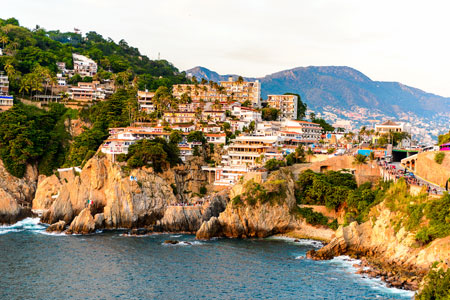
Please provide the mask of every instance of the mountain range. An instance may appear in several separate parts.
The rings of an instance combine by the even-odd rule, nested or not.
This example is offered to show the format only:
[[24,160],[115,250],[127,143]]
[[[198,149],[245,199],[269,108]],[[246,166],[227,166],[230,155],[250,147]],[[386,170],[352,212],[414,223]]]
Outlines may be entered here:
[[[379,112],[388,117],[396,118],[410,114],[425,118],[431,118],[440,113],[450,113],[450,99],[423,91],[397,82],[374,81],[359,71],[345,66],[310,66],[308,67],[300,67],[275,73],[258,78],[244,78],[248,80],[259,80],[261,84],[261,96],[264,100],[268,94],[281,94],[288,92],[300,94],[301,98],[310,108],[321,111],[327,105],[341,110],[350,111],[356,107],[360,107]],[[196,67],[185,71],[198,79],[204,78],[208,80],[217,81],[227,80],[229,76],[237,77],[239,75],[222,75],[203,67]]]

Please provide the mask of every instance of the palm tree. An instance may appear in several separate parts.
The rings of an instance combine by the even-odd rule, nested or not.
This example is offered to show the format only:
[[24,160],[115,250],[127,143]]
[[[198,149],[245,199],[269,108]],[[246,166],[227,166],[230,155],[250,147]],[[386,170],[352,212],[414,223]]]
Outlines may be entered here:
[[239,76],[237,80],[238,85],[239,84],[241,84],[245,81],[244,80],[242,76]]
[[1,42],[3,46],[2,48],[5,48],[5,44],[9,41],[8,37],[6,35],[2,35],[1,37],[0,35],[0,42]]
[[361,154],[357,154],[354,158],[353,164],[356,165],[363,165],[367,163],[367,158],[366,156]]
[[308,147],[308,149],[306,153],[308,158],[308,162],[311,162],[311,158],[315,156],[314,153],[311,148]]

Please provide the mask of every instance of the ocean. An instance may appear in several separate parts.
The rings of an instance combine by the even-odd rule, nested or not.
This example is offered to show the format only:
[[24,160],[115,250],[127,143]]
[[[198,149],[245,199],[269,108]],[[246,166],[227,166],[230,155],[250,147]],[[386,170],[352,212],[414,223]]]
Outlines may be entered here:
[[[329,261],[313,261],[304,258],[308,250],[320,248],[321,242],[309,240],[294,241],[288,238],[275,238],[240,240],[232,239],[217,239],[209,241],[196,241],[194,235],[168,234],[156,234],[138,237],[124,235],[124,231],[105,231],[85,236],[78,235],[50,234],[45,232],[46,225],[39,224],[38,218],[29,218],[10,226],[0,226],[0,299],[412,299],[414,292],[388,288],[378,279],[369,279],[355,273],[356,269],[351,266],[357,262],[346,257],[339,257]],[[182,243],[174,245],[163,244],[165,240],[177,240]]]

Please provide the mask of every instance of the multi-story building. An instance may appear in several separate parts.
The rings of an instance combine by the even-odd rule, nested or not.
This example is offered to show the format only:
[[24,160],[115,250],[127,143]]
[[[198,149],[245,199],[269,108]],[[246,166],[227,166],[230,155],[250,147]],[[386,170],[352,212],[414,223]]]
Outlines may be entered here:
[[261,93],[261,85],[258,79],[254,82],[241,81],[239,80],[234,81],[232,77],[229,77],[228,81],[221,81],[220,85],[225,88],[226,94],[232,98],[232,99],[237,101],[241,103],[248,101],[255,107],[259,108],[261,105],[260,101]]
[[239,166],[254,167],[263,164],[267,159],[274,158],[282,158],[282,153],[277,149],[280,145],[280,140],[278,136],[239,136],[226,148],[228,161],[225,165],[234,166]]
[[69,90],[69,95],[71,99],[76,101],[83,102],[92,102],[95,98],[95,86],[93,83],[79,82],[78,83],[77,87],[71,87]]
[[192,112],[184,111],[166,111],[163,116],[163,119],[170,124],[183,123],[193,123],[197,120],[196,113],[191,111]]
[[77,54],[73,53],[75,54],[72,54],[73,58],[74,72],[82,76],[83,77],[87,76],[92,77],[97,73],[97,64],[91,59],[85,56]]
[[187,95],[192,101],[217,102],[221,104],[226,101],[230,102],[237,101],[242,103],[248,100],[255,107],[260,107],[261,83],[257,80],[254,82],[239,81],[234,81],[231,76],[228,81],[222,81],[218,84],[182,84],[174,85],[172,90],[173,96],[179,99],[184,98],[183,94]]
[[202,119],[203,121],[212,122],[216,123],[225,121],[226,118],[225,111],[208,111],[206,110],[202,112]]
[[296,134],[295,139],[302,143],[302,142],[307,143],[316,143],[320,140],[322,132],[322,128],[319,124],[305,121],[287,120],[281,123],[281,131],[287,132],[289,133]]
[[279,110],[280,112],[279,118],[282,120],[290,119],[294,120],[297,119],[298,96],[294,95],[268,95],[267,103],[269,107],[275,108]]
[[256,123],[262,121],[261,113],[255,109],[241,106],[234,106],[232,111],[231,114],[236,117],[239,121],[242,121],[246,123],[249,123],[253,121]]
[[148,113],[152,112],[156,109],[155,108],[153,104],[153,98],[155,94],[154,92],[148,92],[147,90],[145,91],[138,91],[138,95],[137,96],[139,105],[139,109]]
[[1,74],[0,75],[0,111],[5,111],[9,109],[13,106],[13,97],[9,95],[9,83],[8,76]]
[[380,134],[386,134],[390,132],[404,132],[411,133],[411,128],[407,123],[403,122],[398,122],[390,121],[390,120],[380,124],[375,124],[375,132],[376,132]]

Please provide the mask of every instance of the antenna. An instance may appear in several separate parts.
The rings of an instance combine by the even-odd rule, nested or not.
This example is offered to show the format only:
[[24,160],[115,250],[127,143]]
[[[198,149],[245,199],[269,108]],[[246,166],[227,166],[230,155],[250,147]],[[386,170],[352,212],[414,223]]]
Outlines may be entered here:
[[158,52],[158,60],[160,60],[160,52]]

